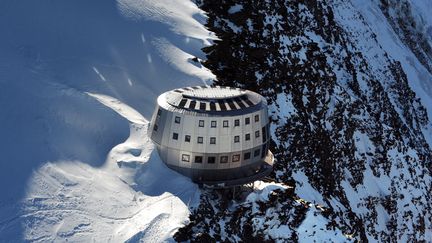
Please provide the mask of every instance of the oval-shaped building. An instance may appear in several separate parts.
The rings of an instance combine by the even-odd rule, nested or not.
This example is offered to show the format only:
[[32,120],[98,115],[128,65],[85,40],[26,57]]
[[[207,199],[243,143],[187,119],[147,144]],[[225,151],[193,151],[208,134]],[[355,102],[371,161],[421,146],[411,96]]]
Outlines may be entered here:
[[269,120],[266,100],[260,95],[251,91],[228,87],[195,86],[172,90],[161,94],[157,100],[157,105],[149,126],[149,133],[152,140],[156,145],[161,159],[171,168],[199,183],[216,186],[234,186],[252,182],[269,174],[272,170],[273,156],[269,149]]

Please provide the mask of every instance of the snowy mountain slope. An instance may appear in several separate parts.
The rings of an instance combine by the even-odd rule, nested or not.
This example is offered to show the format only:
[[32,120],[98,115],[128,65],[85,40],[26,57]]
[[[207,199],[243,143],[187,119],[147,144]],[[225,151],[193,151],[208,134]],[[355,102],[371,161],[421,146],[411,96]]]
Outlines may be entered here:
[[213,191],[207,191],[202,194],[200,205],[190,217],[190,223],[181,229],[174,235],[174,239],[180,242],[192,241],[199,242],[314,242],[353,242],[351,236],[343,234],[342,230],[330,224],[327,216],[330,212],[325,208],[305,201],[295,196],[294,188],[278,183],[267,183],[259,181],[254,183],[253,190],[246,190],[239,197],[245,197],[234,201],[227,200],[227,195],[223,196]]
[[169,238],[180,225],[187,220],[188,208],[196,203],[197,192],[194,184],[162,166],[146,136],[146,121],[153,111],[154,101],[159,93],[177,87],[200,84],[214,77],[210,72],[190,59],[196,56],[202,57],[201,48],[215,37],[199,23],[206,17],[193,3],[180,1],[47,1],[27,2],[7,0],[0,2],[0,78],[0,132],[2,136],[0,168],[0,241],[58,241],[73,240],[120,241],[154,236],[159,240]]
[[[376,37],[376,42],[368,42],[357,38],[357,41],[363,45],[363,50],[374,50],[361,52],[371,60],[373,55],[383,56],[385,52],[393,59],[400,62],[409,83],[410,87],[421,101],[427,112],[429,121],[432,121],[432,74],[428,69],[428,65],[424,65],[420,59],[416,57],[416,53],[412,46],[405,44],[402,37],[397,38],[398,35],[392,27],[392,21],[387,19],[382,9],[382,4],[374,1],[369,2],[357,1],[353,1],[348,9],[357,13],[358,18],[362,18],[362,25],[354,26],[355,21],[351,21],[344,16],[348,16],[342,11],[339,16],[341,24],[348,32],[361,33],[364,37],[373,33],[380,33]],[[432,35],[425,32],[432,27],[432,19],[425,13],[425,9],[431,9],[432,7],[428,1],[413,1],[409,6],[414,9],[415,13],[407,13],[407,18],[414,17],[413,21],[417,22],[418,28],[426,30],[421,34],[432,43]],[[423,131],[425,138],[431,146],[432,143],[432,130],[430,124]],[[369,65],[378,69],[380,65]],[[374,45],[379,45],[380,49],[373,48]],[[432,58],[430,55],[428,63]],[[386,62],[381,59],[380,62]],[[380,71],[374,70],[378,73]]]
[[78,161],[61,161],[54,163],[46,163],[34,173],[22,206],[22,216],[8,223],[7,228],[16,228],[20,224],[24,224],[24,235],[27,240],[48,241],[111,241],[116,242],[137,239],[155,241],[160,241],[171,237],[175,229],[181,226],[189,214],[189,207],[197,203],[196,199],[199,194],[198,188],[187,179],[166,168],[161,162],[146,133],[147,121],[131,108],[117,100],[104,96],[96,96],[104,103],[111,102],[110,106],[127,118],[136,121],[131,123],[131,133],[128,139],[111,150],[105,163],[101,168],[95,168]]
[[[257,91],[265,95],[272,107],[273,150],[277,159],[275,179],[294,186],[297,196],[330,209],[327,217],[333,226],[341,228],[343,233],[361,241],[427,241],[432,238],[431,194],[432,190],[431,113],[430,73],[427,66],[429,62],[428,51],[431,42],[429,28],[430,18],[424,9],[417,13],[418,6],[428,6],[427,1],[404,2],[400,5],[412,4],[410,14],[399,10],[398,1],[286,1],[274,2],[226,1],[220,0],[216,5],[214,1],[199,1],[209,17],[207,26],[222,39],[204,50],[208,59],[203,63],[217,75],[217,84],[243,87]],[[416,33],[426,41],[421,46],[408,44],[411,39],[403,39],[406,33]],[[416,23],[414,29],[406,29],[407,23]],[[239,215],[231,215],[241,222],[245,218]],[[387,6],[390,15],[386,15],[386,2],[393,2]]]

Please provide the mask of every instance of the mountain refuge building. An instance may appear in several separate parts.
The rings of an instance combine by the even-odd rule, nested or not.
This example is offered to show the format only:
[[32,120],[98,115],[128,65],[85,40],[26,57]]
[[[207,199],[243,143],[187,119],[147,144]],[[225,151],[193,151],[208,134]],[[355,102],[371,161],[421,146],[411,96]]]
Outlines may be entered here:
[[197,183],[217,187],[230,187],[250,183],[268,175],[272,171],[273,161],[273,155],[269,150],[269,123],[267,103],[264,97],[254,92],[237,88],[205,85],[175,89],[161,94],[157,100],[157,104],[148,128],[151,140],[155,143],[158,152],[161,158],[168,167],[190,178]]

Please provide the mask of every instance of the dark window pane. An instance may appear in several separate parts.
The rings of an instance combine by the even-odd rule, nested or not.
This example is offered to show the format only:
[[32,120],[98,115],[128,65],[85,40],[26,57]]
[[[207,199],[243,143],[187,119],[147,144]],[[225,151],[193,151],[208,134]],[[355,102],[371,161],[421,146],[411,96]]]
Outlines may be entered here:
[[199,127],[204,127],[204,120],[199,120]]
[[258,157],[260,154],[260,149],[256,149],[254,152],[254,157]]
[[250,123],[250,119],[251,118],[247,117],[245,119],[245,125],[251,124]]
[[232,99],[228,99],[227,102],[229,106],[231,109],[232,110],[236,110],[236,106],[234,104]]
[[162,112],[162,110],[160,109],[158,109],[157,116],[160,116]]
[[260,132],[258,131],[255,132],[255,137],[258,138],[260,137]]
[[155,124],[153,130],[156,131],[158,130],[158,126],[159,125]]
[[240,161],[240,155],[238,154],[234,155],[233,154],[232,160],[233,162],[237,162]]
[[251,153],[249,152],[245,153],[244,154],[244,160],[246,160],[250,159]]
[[189,105],[189,109],[195,109],[196,103],[198,102],[194,101],[191,101]]
[[216,111],[216,106],[214,102],[210,102],[210,110],[212,111]]
[[202,163],[203,159],[203,157],[201,156],[195,156],[195,163]]
[[211,137],[210,140],[210,144],[216,144],[216,137]]
[[185,142],[190,142],[191,138],[191,136],[189,135],[185,135]]
[[229,124],[228,120],[224,120],[223,123],[223,127],[228,127],[229,125]]
[[228,163],[228,156],[221,156],[220,159],[220,163]]
[[206,103],[202,102],[200,102],[200,108],[199,109],[203,111],[206,110]]
[[180,122],[181,118],[177,116],[175,118],[175,123],[180,124]]
[[245,140],[248,141],[250,140],[250,134],[248,133],[249,134],[245,134]]
[[255,119],[254,117],[256,123],[257,122],[259,121],[259,115],[255,115]]
[[173,138],[174,140],[178,140],[178,133],[173,133],[172,139]]
[[216,160],[216,157],[210,156],[212,157],[208,157],[207,162],[210,164],[214,164]]
[[218,104],[219,104],[221,110],[223,111],[227,110],[226,106],[223,100],[218,100]]
[[211,126],[212,128],[216,128],[217,124],[217,122],[215,121],[211,121]]
[[234,124],[234,126],[240,126],[240,122],[239,119],[235,119]]
[[240,99],[241,98],[236,97],[238,98],[234,98],[235,102],[239,105],[241,109],[246,108],[246,107]]
[[234,142],[237,143],[240,141],[240,136],[234,136]]
[[187,99],[182,99],[179,104],[180,109],[181,108],[184,108],[187,102]]
[[202,144],[203,142],[203,137],[198,137],[197,139],[197,143]]

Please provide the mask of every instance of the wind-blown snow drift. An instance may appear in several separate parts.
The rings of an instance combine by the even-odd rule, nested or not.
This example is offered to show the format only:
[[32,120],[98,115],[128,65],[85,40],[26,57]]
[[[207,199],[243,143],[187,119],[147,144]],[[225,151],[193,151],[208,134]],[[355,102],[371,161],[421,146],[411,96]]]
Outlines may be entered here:
[[47,1],[27,2],[6,0],[0,2],[0,54],[0,129],[1,139],[0,182],[0,241],[60,241],[71,240],[122,241],[130,239],[166,239],[188,218],[188,206],[196,202],[198,194],[195,184],[163,167],[146,136],[146,125],[153,109],[154,101],[159,93],[176,87],[200,84],[214,77],[209,71],[191,60],[194,56],[202,57],[201,48],[215,37],[198,22],[205,18],[201,10],[190,2],[172,1],[134,1],[130,0],[108,1]]

